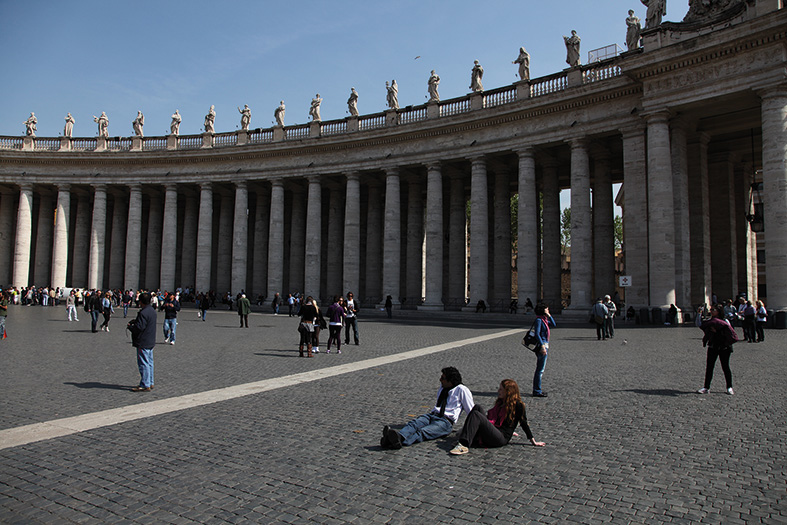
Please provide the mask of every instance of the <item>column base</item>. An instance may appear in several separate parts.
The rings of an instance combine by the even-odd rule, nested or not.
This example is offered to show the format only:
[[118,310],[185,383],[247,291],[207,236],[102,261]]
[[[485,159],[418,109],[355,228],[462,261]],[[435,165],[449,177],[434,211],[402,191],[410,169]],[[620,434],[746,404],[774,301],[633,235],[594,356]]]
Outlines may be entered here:
[[418,311],[444,311],[445,309],[444,305],[441,303],[428,304],[424,303],[425,304],[418,305],[417,308]]

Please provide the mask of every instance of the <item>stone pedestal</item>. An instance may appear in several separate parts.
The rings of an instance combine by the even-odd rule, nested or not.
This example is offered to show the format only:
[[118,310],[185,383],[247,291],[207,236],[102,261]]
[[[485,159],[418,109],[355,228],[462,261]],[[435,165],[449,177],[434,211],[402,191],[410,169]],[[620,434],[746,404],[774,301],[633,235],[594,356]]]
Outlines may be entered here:
[[398,124],[399,118],[397,110],[393,109],[385,110],[385,122],[386,126],[394,126]]
[[347,124],[347,132],[357,132],[359,129],[359,117],[357,116],[351,116],[346,118]]
[[202,134],[202,148],[212,148],[213,146],[213,140],[214,138],[213,133],[207,132]]
[[96,142],[96,147],[94,151],[98,152],[102,152],[107,150],[107,139],[104,137],[97,137]]
[[521,100],[530,98],[531,93],[530,86],[530,80],[522,80],[514,83],[516,89],[517,99]]
[[176,150],[178,147],[178,136],[176,135],[168,135],[167,138],[167,150]]
[[312,121],[311,123],[310,121],[309,134],[309,138],[315,138],[320,136],[321,134],[321,121]]
[[143,147],[143,138],[140,136],[133,136],[132,138],[131,151],[142,151]]
[[483,108],[483,92],[474,92],[469,95],[471,106],[471,110],[479,110]]
[[427,103],[427,119],[439,118],[440,114],[440,109],[438,101],[431,101]]
[[22,150],[25,151],[33,151],[35,148],[34,137],[30,136],[26,136],[24,137],[23,138],[23,145]]
[[239,146],[248,144],[249,138],[249,132],[246,130],[241,130],[237,131],[237,145]]
[[275,125],[273,129],[273,142],[281,142],[285,140],[285,136],[284,127],[279,125]]
[[567,87],[577,87],[583,85],[582,76],[582,69],[578,66],[576,67],[572,67],[567,70]]
[[68,137],[61,137],[60,142],[60,151],[69,151],[72,149],[71,146],[71,139]]

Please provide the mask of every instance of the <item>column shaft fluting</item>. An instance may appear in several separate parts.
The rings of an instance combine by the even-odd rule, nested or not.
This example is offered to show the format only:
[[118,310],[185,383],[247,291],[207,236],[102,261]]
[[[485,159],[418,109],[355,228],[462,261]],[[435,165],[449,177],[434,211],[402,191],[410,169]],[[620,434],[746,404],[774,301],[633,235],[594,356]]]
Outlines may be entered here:
[[594,177],[592,207],[593,221],[594,279],[594,297],[613,296],[615,289],[615,264],[613,191],[610,170],[610,157],[604,150],[594,160]]
[[20,189],[14,252],[13,285],[16,287],[24,287],[34,283],[29,283],[30,262],[32,242],[32,220],[33,198],[33,185],[23,184]]
[[77,203],[77,212],[75,224],[74,242],[72,259],[71,286],[76,287],[83,288],[87,286],[88,265],[90,248],[91,212],[90,200],[87,194],[79,193]]
[[165,188],[165,195],[162,232],[162,242],[160,254],[160,288],[167,291],[174,292],[176,285],[175,281],[177,250],[177,220],[178,198],[177,185],[173,184],[168,184]]
[[672,123],[671,136],[671,144],[672,166],[675,251],[675,304],[681,308],[691,309],[691,248],[689,212],[689,196],[687,144],[687,131],[683,120],[679,119]]
[[268,261],[268,274],[267,295],[268,301],[273,298],[275,293],[281,293],[283,284],[284,242],[284,189],[282,180],[274,180],[272,183],[270,202],[269,240]]
[[216,275],[216,284],[217,292],[223,295],[228,292],[237,293],[231,290],[232,282],[232,256],[234,204],[234,196],[229,194],[221,194],[219,216],[218,235],[216,257],[217,270]]
[[307,193],[299,187],[292,191],[291,222],[289,236],[289,283],[288,290],[293,292],[298,291],[303,292],[305,288],[304,276],[305,272],[306,228],[307,216],[306,207]]
[[181,275],[180,284],[184,287],[188,287],[193,290],[196,282],[196,264],[197,234],[199,211],[199,200],[196,196],[189,192],[185,198],[182,247],[181,254]]
[[209,183],[204,183],[200,185],[200,198],[197,237],[196,267],[195,288],[197,292],[207,293],[210,289],[212,268],[212,238],[213,216],[213,196],[212,185]]
[[[538,233],[538,193],[536,183],[536,166],[533,149],[527,148],[518,152],[518,183],[517,236],[517,299],[519,307],[524,308],[528,298],[535,304],[540,295],[538,289],[538,276],[540,256]],[[544,205],[546,215],[547,198],[545,194]],[[545,237],[544,244],[548,241]]]
[[320,299],[322,231],[322,189],[319,177],[309,177],[308,182],[308,188],[306,221],[304,275],[304,292],[319,301]]
[[407,224],[405,262],[405,292],[408,304],[418,304],[423,296],[423,253],[424,233],[423,229],[424,207],[421,184],[415,180],[409,180],[408,185]]
[[383,300],[390,295],[394,304],[399,304],[400,300],[401,229],[400,188],[400,181],[398,169],[394,168],[386,170],[385,215],[383,239],[383,256],[382,275],[383,288],[382,292]]
[[451,178],[449,213],[449,298],[463,306],[467,296],[467,219],[464,180],[461,176],[457,175]]
[[471,197],[470,220],[470,269],[469,282],[470,300],[469,307],[473,309],[480,299],[488,303],[489,273],[489,212],[488,189],[486,162],[484,158],[474,158],[471,165]]
[[361,255],[360,250],[361,216],[361,201],[360,180],[357,171],[346,174],[344,226],[342,290],[345,294],[349,292],[360,294],[360,269]]
[[106,225],[106,187],[103,185],[97,185],[94,189],[93,211],[90,242],[89,268],[88,271],[88,288],[93,289],[103,288],[104,272]]
[[[543,298],[553,311],[559,312],[561,308],[562,263],[561,256],[561,229],[560,190],[556,163],[551,159],[544,165],[543,172],[543,264],[542,270]],[[534,306],[540,295],[530,296]],[[520,295],[519,304],[523,308],[527,302],[523,302]],[[520,247],[520,258],[522,253]]]
[[383,216],[383,206],[381,202],[381,188],[376,182],[369,186],[368,195],[367,220],[366,265],[365,288],[365,299],[372,301],[384,299],[382,295],[382,275],[380,270],[382,266],[382,246]]
[[127,227],[125,260],[124,283],[124,289],[129,290],[138,290],[140,282],[141,244],[142,220],[142,193],[140,184],[130,186]]
[[162,240],[163,214],[163,202],[157,190],[150,194],[145,253],[146,254],[145,265],[145,274],[144,285],[146,289],[153,290],[160,289]]
[[55,206],[52,195],[47,192],[40,194],[39,199],[37,228],[34,237],[35,241],[35,245],[33,265],[33,282],[38,286],[49,286],[52,273],[53,235],[55,212]]
[[326,299],[331,300],[334,295],[343,295],[342,280],[342,272],[344,217],[344,193],[340,187],[335,187],[330,189],[329,198],[329,202],[328,237],[326,259],[327,266],[326,271]]
[[268,239],[269,233],[268,228],[270,213],[270,190],[266,187],[257,191],[254,228],[253,264],[252,269],[252,292],[255,296],[260,295],[267,296],[268,269]]
[[689,182],[689,210],[691,277],[691,304],[710,304],[712,295],[711,251],[710,230],[710,207],[708,177],[708,144],[711,137],[705,133],[700,133],[697,141],[688,145],[688,151],[689,167],[687,171]]
[[66,282],[68,255],[68,245],[70,214],[70,188],[69,184],[59,185],[55,221],[55,230],[53,246],[51,285],[55,287],[66,287]]
[[625,275],[631,278],[631,285],[626,287],[624,300],[627,305],[636,308],[649,306],[648,284],[648,215],[646,163],[644,127],[636,126],[623,131],[624,188],[625,186],[623,213],[625,264]]
[[592,302],[593,249],[592,240],[590,196],[590,181],[589,158],[586,141],[581,139],[571,141],[571,293],[570,308],[582,310],[589,308]]
[[117,289],[122,287],[124,283],[125,251],[127,228],[127,215],[128,215],[125,195],[118,191],[113,194],[113,209],[109,258],[109,267],[108,286],[112,289]]
[[248,194],[246,182],[237,182],[235,190],[235,201],[233,225],[232,248],[232,279],[231,290],[234,295],[246,290],[247,286],[248,241]]
[[427,166],[426,219],[425,287],[426,291],[423,307],[430,309],[443,309],[443,251],[444,234],[443,221],[443,188],[441,167],[439,163],[434,163]]
[[492,275],[493,289],[491,296],[503,308],[507,308],[512,296],[512,265],[511,198],[509,184],[509,174],[506,168],[496,170],[495,175],[493,217]]

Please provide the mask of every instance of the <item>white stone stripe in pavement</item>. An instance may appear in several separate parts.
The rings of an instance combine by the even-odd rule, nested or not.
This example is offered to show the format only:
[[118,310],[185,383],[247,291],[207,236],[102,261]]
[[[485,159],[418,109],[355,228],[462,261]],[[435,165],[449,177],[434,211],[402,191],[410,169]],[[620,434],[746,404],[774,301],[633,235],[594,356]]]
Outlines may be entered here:
[[396,354],[315,370],[197,393],[96,412],[8,429],[0,431],[0,450],[10,448],[126,422],[219,402],[277,389],[305,383],[402,361],[494,339],[521,333],[522,329],[513,329],[495,333],[413,350]]

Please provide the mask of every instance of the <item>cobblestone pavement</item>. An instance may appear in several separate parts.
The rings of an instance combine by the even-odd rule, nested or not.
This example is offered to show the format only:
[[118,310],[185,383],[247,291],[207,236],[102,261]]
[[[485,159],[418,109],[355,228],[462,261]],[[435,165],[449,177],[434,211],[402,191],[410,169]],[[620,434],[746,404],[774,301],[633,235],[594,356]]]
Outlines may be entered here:
[[[528,446],[523,434],[501,449],[472,449],[468,456],[449,456],[456,435],[396,451],[381,450],[378,442],[383,424],[399,426],[434,403],[441,367],[456,366],[481,406],[492,406],[500,379],[513,377],[528,394],[536,359],[518,343],[522,335],[507,336],[298,385],[0,450],[0,523],[491,523],[499,520],[518,523],[787,523],[784,332],[770,331],[764,344],[737,343],[732,359],[736,395],[728,397],[719,365],[709,396],[693,393],[702,385],[705,357],[698,328],[619,327],[615,340],[596,342],[594,328],[582,325],[555,328],[544,379],[545,399],[524,398],[534,436],[548,444],[544,449]],[[141,394],[129,392],[139,376],[121,315],[112,320],[110,333],[91,334],[87,315],[69,324],[62,308],[11,307],[8,325],[9,339],[0,342],[2,357],[0,430],[136,404],[399,354],[412,349],[530,326],[521,316],[446,314],[429,318],[413,313],[389,321],[372,312],[361,320],[361,346],[344,346],[342,355],[320,353],[314,360],[297,358],[296,321],[284,315],[252,314],[249,329],[239,329],[233,312],[211,311],[203,323],[191,309],[181,312],[176,345],[156,345],[156,390]]]

